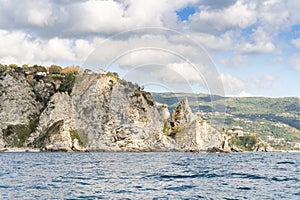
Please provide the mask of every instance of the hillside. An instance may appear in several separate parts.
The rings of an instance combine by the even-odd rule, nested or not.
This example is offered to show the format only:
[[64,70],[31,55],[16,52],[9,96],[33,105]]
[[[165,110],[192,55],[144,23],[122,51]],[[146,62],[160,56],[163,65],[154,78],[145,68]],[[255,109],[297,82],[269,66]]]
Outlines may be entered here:
[[274,147],[278,149],[292,149],[296,150],[300,149],[300,98],[293,97],[279,98],[253,97],[240,98],[232,97],[211,96],[204,94],[189,94],[179,93],[175,94],[169,93],[152,93],[153,96],[156,101],[167,104],[170,110],[174,109],[175,106],[182,98],[187,97],[190,103],[190,105],[193,111],[203,118],[210,119],[212,115],[213,108],[224,103],[226,106],[225,120],[224,124],[217,124],[217,129],[221,131],[227,132],[236,127],[242,127],[244,132],[255,133]]

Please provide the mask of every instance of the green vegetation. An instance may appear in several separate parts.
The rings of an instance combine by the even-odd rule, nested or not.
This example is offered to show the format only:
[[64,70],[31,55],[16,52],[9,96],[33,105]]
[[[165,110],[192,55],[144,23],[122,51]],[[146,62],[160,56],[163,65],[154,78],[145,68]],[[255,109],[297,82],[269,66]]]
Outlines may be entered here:
[[171,127],[171,132],[170,130],[169,136],[174,138],[178,138],[182,137],[182,129],[184,128],[178,125],[174,125],[176,126]]
[[[80,66],[71,66],[63,68],[59,66],[55,65],[51,65],[48,69],[46,67],[38,65],[29,66],[24,64],[21,68],[17,64],[3,65],[0,64],[0,73],[5,71],[13,77],[18,79],[21,73],[27,80],[30,85],[36,86],[38,82],[42,80],[45,83],[47,83],[47,87],[50,87],[52,84],[52,88],[48,88],[49,90],[50,96],[56,92],[67,92],[70,94],[72,91],[76,76],[80,73]],[[34,90],[35,93],[38,99],[36,99],[46,105],[49,99],[49,96],[46,98],[39,93],[39,92]]]
[[62,120],[60,120],[54,123],[49,127],[44,130],[39,136],[39,137],[35,139],[34,143],[36,147],[39,147],[44,146],[48,143],[50,142],[50,138],[52,135],[59,134],[63,125],[64,121]]
[[169,133],[171,129],[170,125],[169,127],[169,122],[166,121],[164,124],[163,131],[164,134],[169,134]]
[[118,73],[114,72],[108,72],[104,75],[112,77],[118,80],[120,80]]
[[21,124],[15,125],[10,125],[5,129],[3,131],[3,137],[9,145],[9,146],[16,147],[23,147],[25,141],[29,138],[30,134],[34,131],[37,126],[38,122],[38,119],[34,119],[30,120],[29,124],[25,125],[19,125]]
[[62,81],[59,88],[58,89],[59,92],[68,92],[70,94],[72,91],[75,81],[75,74],[69,73],[65,75],[66,76],[61,78]]
[[78,66],[70,66],[66,67],[59,72],[64,75],[68,74],[72,74],[75,75],[79,74],[80,70],[80,67]]
[[174,138],[178,136],[179,133],[180,135],[182,128],[182,127],[177,125],[173,126],[170,125],[170,122],[166,121],[164,124],[164,126],[162,132],[166,135]]
[[51,65],[48,69],[48,70],[50,74],[60,74],[63,69],[62,68],[62,67],[55,65]]
[[81,138],[77,130],[71,130],[70,132],[70,136],[73,142],[76,138],[78,140],[78,144],[83,147],[86,147],[86,141],[82,140],[82,136]]
[[182,128],[179,126],[175,126],[171,128],[172,132],[175,134],[179,132]]
[[9,64],[8,68],[9,67],[11,69],[15,69],[19,67],[17,64]]
[[181,109],[181,105],[178,105],[175,109],[173,113],[174,117],[173,118],[175,122],[177,121],[181,121],[182,120],[182,116],[180,111]]
[[46,67],[38,65],[34,65],[31,67],[27,68],[28,71],[32,73],[43,72],[47,73],[47,71]]
[[250,151],[254,150],[255,146],[259,141],[258,137],[255,135],[243,135],[245,136],[235,137],[231,138],[229,141],[230,146],[234,146],[233,145],[243,150]]

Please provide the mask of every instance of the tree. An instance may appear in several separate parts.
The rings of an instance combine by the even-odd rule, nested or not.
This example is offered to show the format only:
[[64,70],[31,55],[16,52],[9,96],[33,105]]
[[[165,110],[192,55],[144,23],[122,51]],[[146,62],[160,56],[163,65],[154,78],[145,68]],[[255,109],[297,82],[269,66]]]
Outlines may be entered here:
[[36,72],[47,72],[47,69],[43,66],[35,65],[29,68],[31,70],[29,71]]
[[9,64],[9,69],[15,69],[19,67],[17,64]]
[[52,74],[60,74],[62,70],[62,67],[55,65],[51,65],[48,69],[49,73]]
[[30,68],[29,67],[28,64],[24,64],[23,63],[22,68],[26,70]]
[[64,74],[72,74],[76,75],[79,74],[80,68],[79,66],[69,66],[67,67],[63,69],[62,69],[61,73]]

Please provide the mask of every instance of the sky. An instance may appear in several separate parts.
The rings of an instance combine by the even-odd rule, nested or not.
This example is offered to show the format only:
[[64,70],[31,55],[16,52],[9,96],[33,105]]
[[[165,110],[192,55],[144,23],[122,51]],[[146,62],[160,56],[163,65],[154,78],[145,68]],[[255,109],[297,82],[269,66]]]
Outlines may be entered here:
[[151,91],[208,93],[229,96],[266,96],[271,97],[300,96],[300,0],[153,0],[149,1],[141,0],[93,0],[89,1],[81,0],[63,0],[59,1],[39,0],[0,0],[0,64],[33,64],[49,66],[55,64],[63,66],[78,65],[98,71],[117,71],[122,78],[143,85],[145,89]]

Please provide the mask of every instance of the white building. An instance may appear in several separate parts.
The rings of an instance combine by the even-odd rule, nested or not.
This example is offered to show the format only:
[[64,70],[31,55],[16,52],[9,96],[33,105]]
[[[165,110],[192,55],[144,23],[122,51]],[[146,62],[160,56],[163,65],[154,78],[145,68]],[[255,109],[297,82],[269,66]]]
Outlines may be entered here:
[[242,137],[244,133],[244,132],[243,128],[239,126],[234,126],[236,127],[233,127],[226,132],[228,133],[232,133],[237,134],[238,137]]

